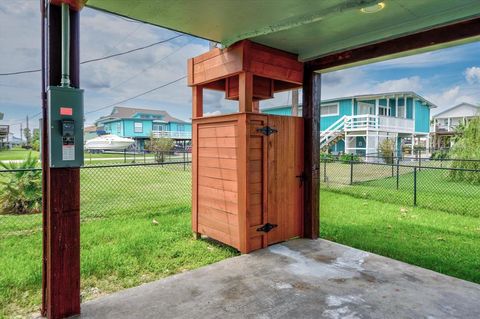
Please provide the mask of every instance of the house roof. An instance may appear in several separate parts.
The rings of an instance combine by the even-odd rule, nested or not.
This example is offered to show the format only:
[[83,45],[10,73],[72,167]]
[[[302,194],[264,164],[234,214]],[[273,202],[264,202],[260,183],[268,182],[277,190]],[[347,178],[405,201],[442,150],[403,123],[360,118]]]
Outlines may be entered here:
[[[460,21],[471,19],[480,16],[480,2],[476,0],[431,0],[413,1],[391,0],[380,2],[380,0],[306,0],[300,1],[296,0],[230,1],[208,0],[197,1],[187,0],[165,0],[161,1],[145,0],[88,0],[87,6],[174,30],[217,42],[227,46],[240,40],[249,39],[255,42],[299,55],[300,60],[305,61],[335,53],[411,34]],[[414,54],[416,50],[411,50],[408,54]]]
[[343,97],[336,98],[324,100],[322,100],[322,103],[327,103],[347,99],[351,99],[364,100],[380,98],[393,98],[400,97],[398,98],[407,97],[412,97],[421,101],[426,104],[431,108],[436,108],[437,106],[433,103],[427,100],[413,91],[402,91],[398,92],[391,92],[372,94],[368,94],[358,95]]
[[[424,103],[429,105],[429,107],[434,108],[438,106],[429,101],[425,99],[421,96],[411,91],[407,91],[403,92],[391,92],[387,93],[369,94],[358,95],[342,97],[334,98],[320,101],[324,104],[341,100],[351,99],[364,100],[380,98],[384,98],[407,97],[412,97],[420,100]],[[291,105],[284,105],[278,106],[273,107],[263,108],[260,110],[265,111],[279,109],[287,107],[291,107]],[[301,105],[298,106],[301,108]]]
[[468,106],[470,107],[479,109],[480,112],[480,105],[478,106],[468,103],[464,102],[459,104],[458,104],[448,108],[442,111],[437,114],[433,115],[433,117],[437,117],[441,115],[458,107],[463,106]]
[[170,114],[163,110],[147,109],[141,108],[119,107],[118,106],[113,108],[110,115],[100,117],[96,122],[103,121],[108,121],[120,119],[130,119],[135,117],[133,116],[140,113],[142,114],[157,115],[161,115],[163,120],[166,122],[187,123],[187,122],[174,117],[170,115]]

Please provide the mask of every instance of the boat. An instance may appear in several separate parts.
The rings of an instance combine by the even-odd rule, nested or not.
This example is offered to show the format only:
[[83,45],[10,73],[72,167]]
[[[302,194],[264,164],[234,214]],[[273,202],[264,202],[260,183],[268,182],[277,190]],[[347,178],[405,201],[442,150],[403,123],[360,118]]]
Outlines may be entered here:
[[130,146],[136,142],[133,139],[129,138],[120,137],[116,135],[110,134],[105,134],[107,135],[102,135],[86,141],[85,145],[85,149],[90,150],[122,150],[126,149]]

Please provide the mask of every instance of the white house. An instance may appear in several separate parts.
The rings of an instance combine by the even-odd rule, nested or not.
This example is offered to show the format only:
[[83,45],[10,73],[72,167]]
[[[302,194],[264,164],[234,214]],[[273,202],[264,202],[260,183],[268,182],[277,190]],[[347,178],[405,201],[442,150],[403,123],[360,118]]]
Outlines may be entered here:
[[471,119],[480,115],[480,105],[476,106],[468,103],[462,103],[451,107],[433,116],[432,117],[431,136],[432,148],[437,149],[448,148],[452,146],[451,139],[457,132],[457,127],[461,124],[466,124]]

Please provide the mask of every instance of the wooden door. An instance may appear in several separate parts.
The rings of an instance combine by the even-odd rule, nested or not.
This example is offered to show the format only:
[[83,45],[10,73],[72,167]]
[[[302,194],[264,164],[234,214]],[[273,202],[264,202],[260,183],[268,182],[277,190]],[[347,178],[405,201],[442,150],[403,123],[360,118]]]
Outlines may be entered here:
[[269,114],[268,119],[268,126],[278,131],[267,136],[267,142],[267,222],[277,226],[267,233],[267,242],[269,245],[290,239],[294,237],[302,236],[303,228],[303,187],[302,178],[304,167],[303,155],[304,141],[304,132],[303,119],[298,117],[274,116]]

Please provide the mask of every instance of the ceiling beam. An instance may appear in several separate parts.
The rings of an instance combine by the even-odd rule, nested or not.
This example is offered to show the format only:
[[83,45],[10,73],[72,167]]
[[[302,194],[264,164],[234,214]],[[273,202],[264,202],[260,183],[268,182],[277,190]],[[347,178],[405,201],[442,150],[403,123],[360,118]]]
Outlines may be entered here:
[[480,17],[431,29],[385,41],[367,45],[314,59],[306,62],[310,69],[318,71],[331,71],[338,69],[365,63],[366,62],[375,62],[381,60],[403,56],[410,50],[412,54],[422,52],[429,48],[434,48],[445,44],[458,42],[464,40],[480,36]]

